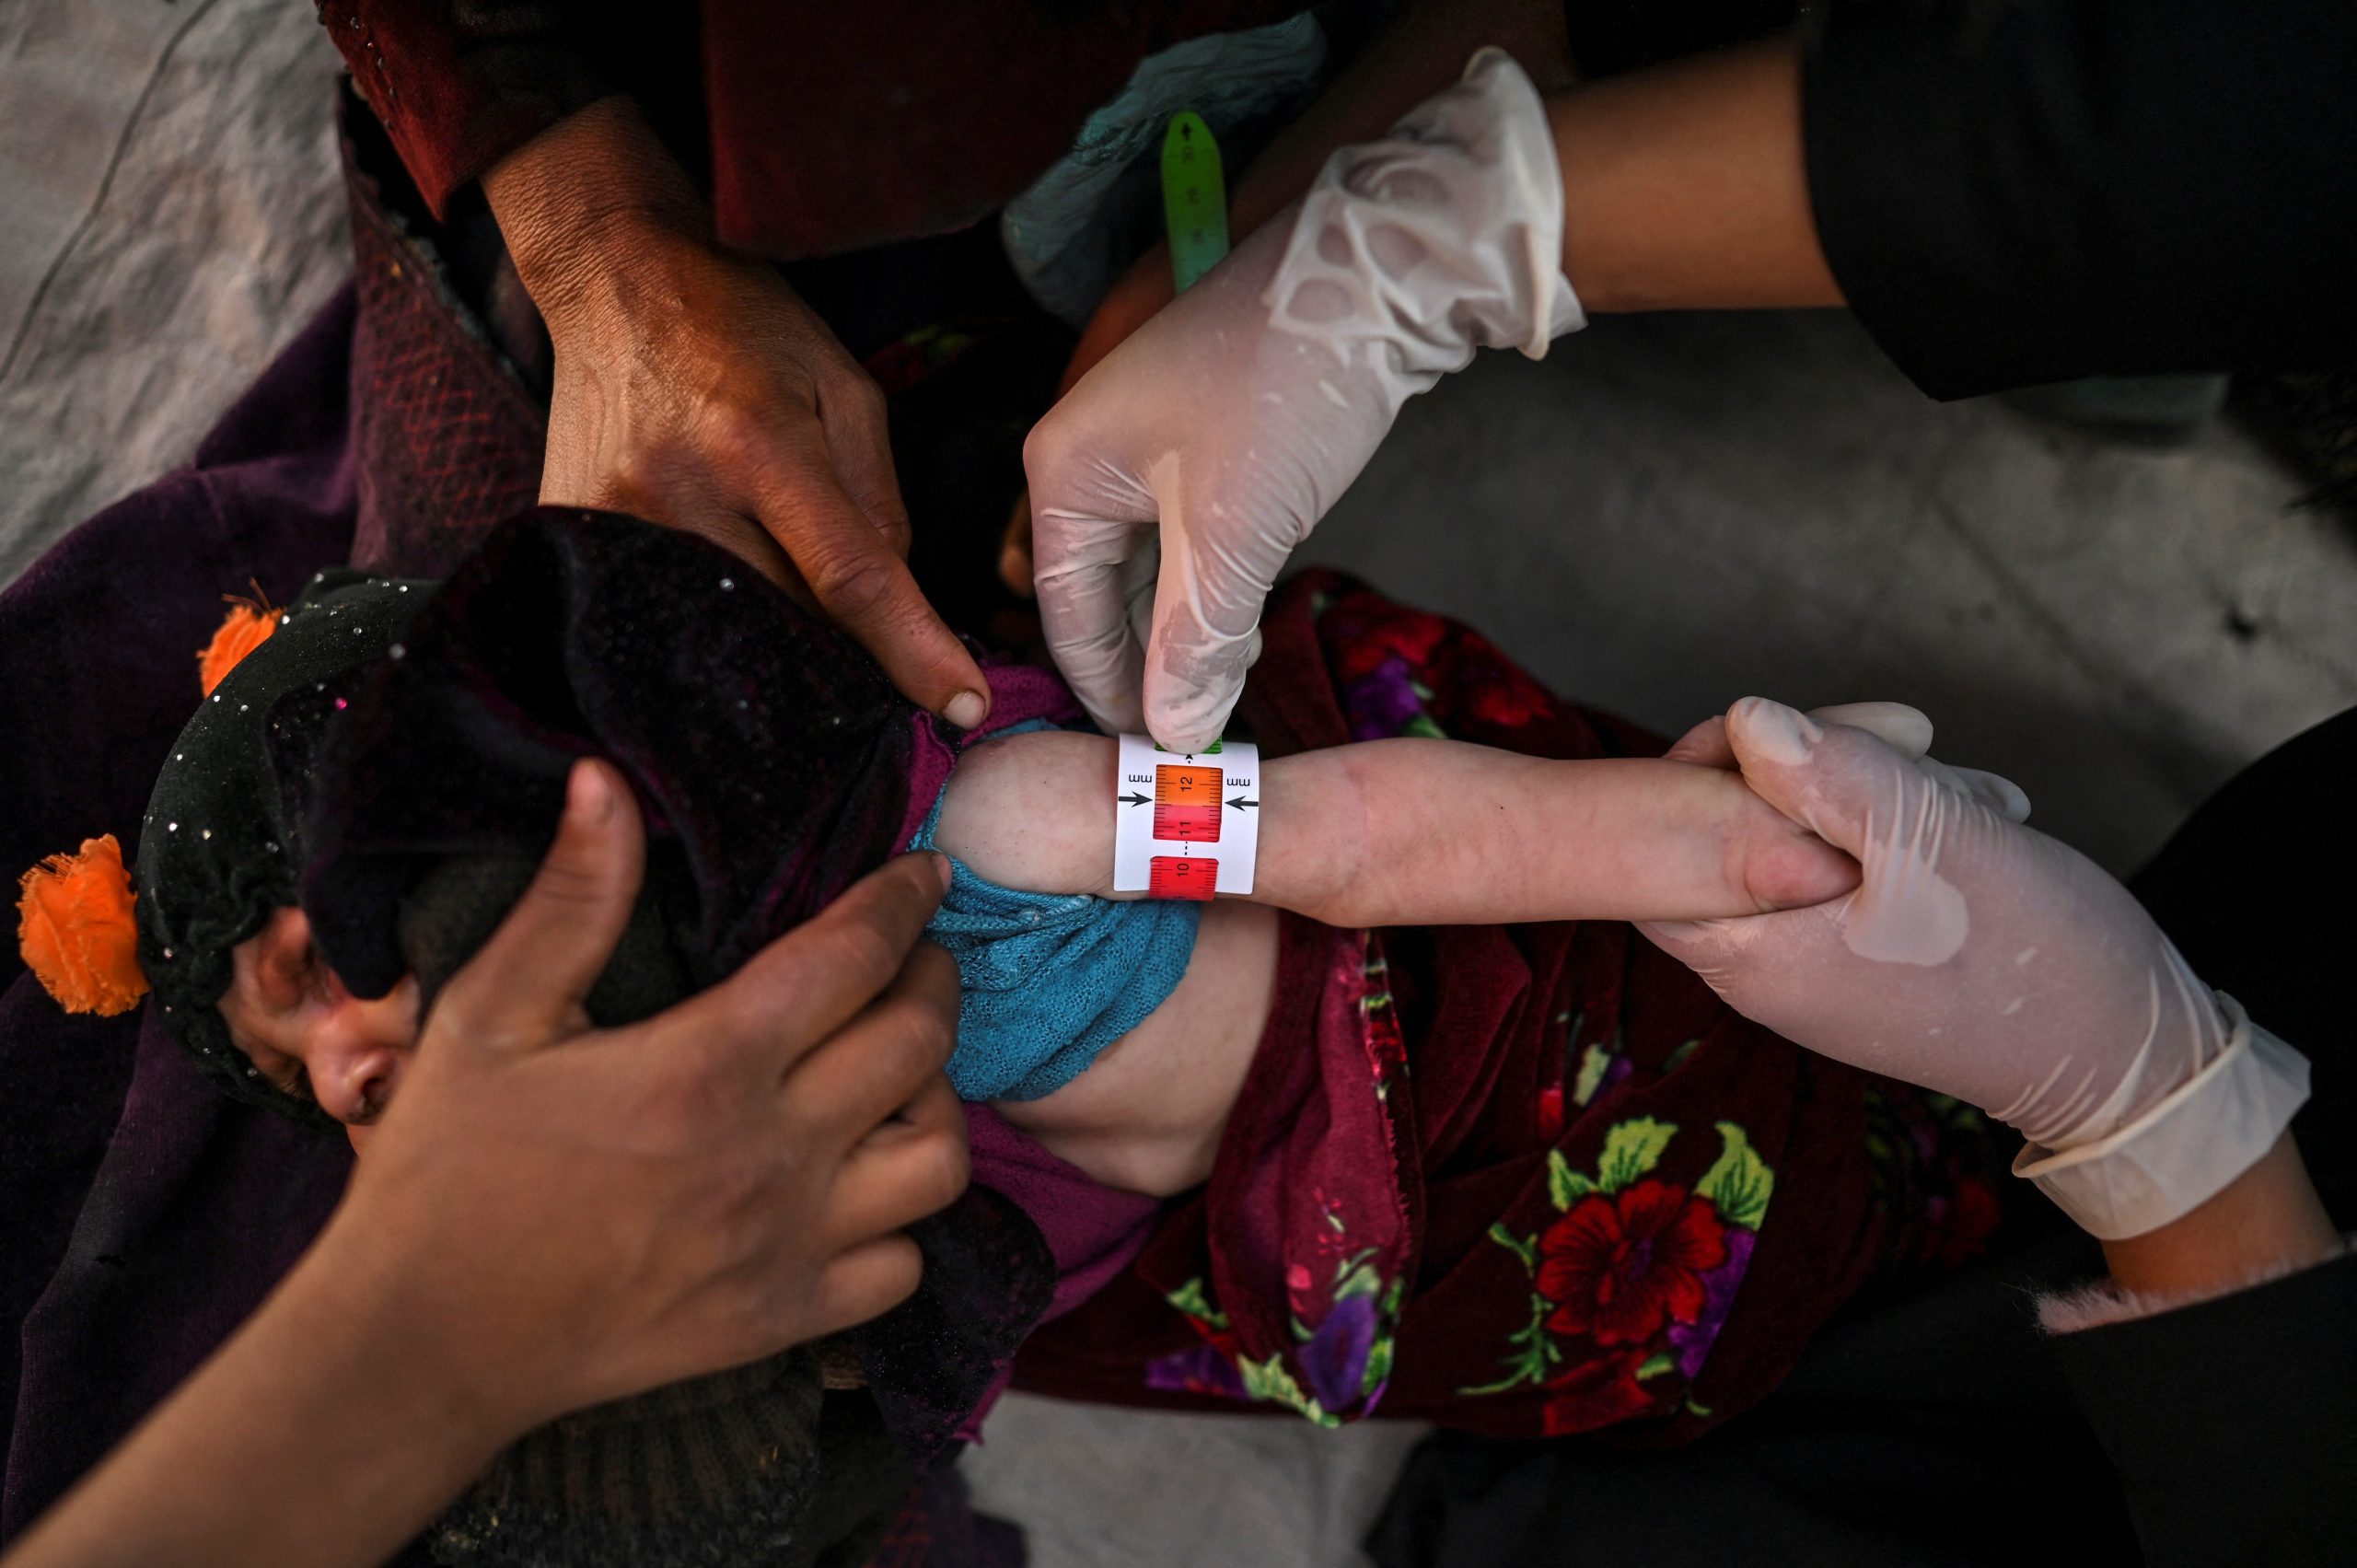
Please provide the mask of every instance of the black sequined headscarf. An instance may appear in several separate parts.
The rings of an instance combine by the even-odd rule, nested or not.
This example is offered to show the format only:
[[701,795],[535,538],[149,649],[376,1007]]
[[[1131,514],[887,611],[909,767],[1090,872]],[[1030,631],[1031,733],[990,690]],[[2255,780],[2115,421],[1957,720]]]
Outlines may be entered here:
[[232,1042],[217,1006],[234,978],[233,949],[260,932],[275,910],[297,904],[304,814],[329,720],[346,703],[370,664],[399,655],[403,629],[430,595],[432,585],[339,568],[315,576],[270,635],[228,671],[183,729],[159,774],[143,825],[136,864],[138,952],[164,1026],[231,1095],[323,1126],[333,1124],[317,1107],[291,1097],[258,1074]]
[[645,821],[648,849],[640,919],[586,1003],[590,1018],[608,1028],[636,1020],[722,981],[755,952],[812,915],[894,852],[907,824],[916,724],[926,721],[856,644],[720,549],[691,536],[615,515],[543,508],[502,525],[441,585],[409,633],[405,658],[385,661],[334,717],[306,817],[302,901],[322,953],[354,995],[377,997],[415,973],[426,1000],[506,913],[552,842],[573,762],[603,756],[627,777]]

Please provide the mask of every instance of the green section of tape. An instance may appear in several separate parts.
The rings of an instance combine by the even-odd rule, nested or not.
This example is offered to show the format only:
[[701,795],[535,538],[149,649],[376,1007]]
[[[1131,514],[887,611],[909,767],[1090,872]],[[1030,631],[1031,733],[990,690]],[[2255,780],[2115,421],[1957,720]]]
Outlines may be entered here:
[[1189,110],[1174,116],[1166,133],[1161,157],[1161,178],[1175,289],[1182,293],[1227,254],[1229,244],[1224,170],[1218,146],[1204,121]]
[[[1161,179],[1165,205],[1167,237],[1171,253],[1175,292],[1183,292],[1226,256],[1229,245],[1224,168],[1216,141],[1202,118],[1190,110],[1175,115],[1166,132],[1161,158]],[[1222,749],[1217,738],[1199,755],[1218,755]]]

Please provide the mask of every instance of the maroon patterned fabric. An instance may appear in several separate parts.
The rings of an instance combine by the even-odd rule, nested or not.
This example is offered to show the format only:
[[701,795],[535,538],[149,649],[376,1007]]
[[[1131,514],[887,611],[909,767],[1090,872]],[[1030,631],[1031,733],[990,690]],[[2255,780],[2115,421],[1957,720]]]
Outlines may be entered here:
[[447,575],[493,524],[534,505],[539,494],[546,412],[450,289],[442,262],[431,246],[409,231],[363,161],[356,134],[343,140],[360,309],[351,348],[358,509],[350,563],[373,571],[435,577]]
[[[0,956],[0,1541],[27,1527],[216,1346],[305,1249],[342,1191],[350,1152],[258,1107],[231,1102],[210,1085],[147,1007],[110,1019],[64,1015],[20,965],[12,943]],[[0,596],[0,845],[15,866],[90,834],[113,831],[134,857],[146,794],[200,696],[191,653],[220,621],[219,593],[250,580],[286,603],[316,569],[341,562],[350,539],[353,494],[345,373],[354,300],[341,290],[202,443],[191,463],[73,530]]]
[[[317,0],[318,16],[352,73],[353,83],[381,120],[438,217],[450,192],[556,120],[615,89],[614,75],[596,45],[615,26],[614,7],[595,0],[505,0],[496,5],[466,4],[463,0]],[[681,6],[664,29],[685,34],[692,49],[693,9]]]
[[[1598,1431],[1639,1444],[1682,1442],[1755,1402],[1789,1369],[1810,1333],[1869,1283],[1950,1263],[1978,1249],[1997,1223],[1995,1150],[1977,1112],[1801,1051],[1726,1009],[1699,981],[1623,925],[1590,923],[1341,932],[1287,917],[1274,1012],[1204,1191],[1172,1211],[1132,1268],[1079,1310],[1038,1330],[1017,1362],[1017,1386],[1108,1402],[1287,1408],[1327,1424],[1383,1411],[1501,1435]],[[1560,759],[1655,753],[1660,744],[1611,719],[1559,702],[1466,627],[1400,606],[1332,574],[1310,572],[1272,598],[1243,713],[1270,755],[1397,734],[1442,735]]]

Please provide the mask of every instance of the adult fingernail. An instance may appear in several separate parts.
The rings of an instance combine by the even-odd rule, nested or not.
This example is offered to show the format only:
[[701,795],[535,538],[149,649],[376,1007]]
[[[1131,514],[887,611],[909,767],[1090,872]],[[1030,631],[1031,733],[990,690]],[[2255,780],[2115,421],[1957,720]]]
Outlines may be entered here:
[[1811,748],[1823,738],[1823,730],[1804,714],[1769,699],[1746,698],[1729,712],[1730,728],[1739,726],[1749,749],[1764,761],[1787,766],[1799,766],[1807,762]]
[[580,819],[593,822],[604,820],[612,812],[614,801],[612,788],[605,777],[603,769],[592,763],[575,763],[568,781],[568,809]]
[[938,879],[942,890],[946,893],[949,887],[953,877],[953,865],[946,854],[934,851],[926,851],[927,858]]
[[970,729],[981,723],[988,712],[988,702],[981,693],[969,691],[960,692],[951,700],[945,710],[945,715],[950,723],[963,729]]

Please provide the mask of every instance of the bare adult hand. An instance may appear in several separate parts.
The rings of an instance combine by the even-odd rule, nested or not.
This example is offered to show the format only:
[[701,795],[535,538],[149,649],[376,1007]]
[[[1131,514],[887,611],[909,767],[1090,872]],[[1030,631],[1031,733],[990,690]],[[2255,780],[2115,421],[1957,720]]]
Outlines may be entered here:
[[625,925],[640,874],[644,841],[629,794],[600,763],[577,767],[560,834],[535,884],[501,929],[437,998],[401,1088],[373,1133],[323,1249],[366,1237],[362,1274],[399,1272],[372,1284],[403,1296],[402,1318],[420,1355],[462,1351],[468,1386],[513,1414],[533,1418],[750,1359],[875,1317],[915,1287],[920,1260],[899,1228],[949,1203],[967,1179],[962,1115],[941,1069],[953,1043],[958,994],[954,963],[919,937],[946,882],[938,857],[909,856],[879,870],[714,989],[629,1028],[594,1030],[580,1005]]
[[911,528],[892,463],[881,390],[772,267],[718,243],[707,205],[626,99],[608,98],[575,113],[493,166],[482,181],[527,288],[547,322],[556,354],[542,501],[621,511],[713,538],[780,583],[802,590],[870,650],[910,699],[968,727],[987,714],[987,690],[975,661],[923,597],[905,563]]
[[954,962],[919,936],[947,880],[938,855],[893,861],[714,989],[638,1026],[594,1029],[581,1003],[625,926],[643,867],[644,837],[627,790],[604,764],[577,764],[558,835],[538,877],[495,935],[437,997],[411,1064],[329,1226],[250,1320],[17,1547],[8,1568],[136,1563],[352,1565],[383,1561],[517,1435],[566,1411],[747,1361],[880,1314],[915,1287],[921,1261],[900,1228],[953,1201],[968,1177],[962,1113],[941,1070],[953,1040],[958,995]]

